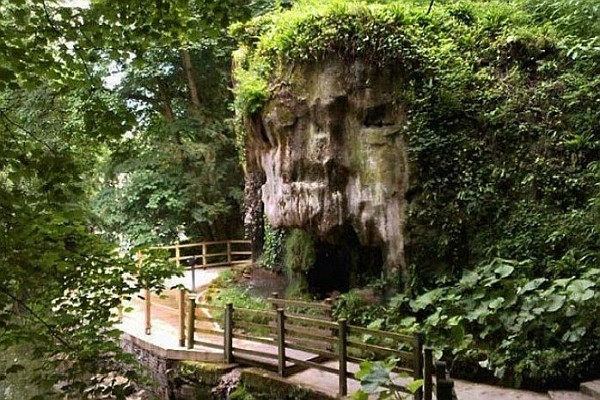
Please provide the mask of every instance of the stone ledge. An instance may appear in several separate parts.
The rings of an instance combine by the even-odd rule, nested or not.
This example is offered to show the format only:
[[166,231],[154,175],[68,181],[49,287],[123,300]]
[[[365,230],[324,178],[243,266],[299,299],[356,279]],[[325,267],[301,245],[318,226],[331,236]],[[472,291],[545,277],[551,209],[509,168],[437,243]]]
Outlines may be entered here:
[[324,393],[307,385],[291,382],[276,374],[259,368],[247,368],[242,371],[241,379],[244,385],[250,389],[262,393],[269,394],[271,398],[280,400],[289,399],[326,400],[331,400],[338,399],[339,397]]
[[216,363],[223,363],[223,356],[221,352],[216,352],[209,349],[189,349],[181,348],[177,349],[169,348],[164,348],[134,335],[123,333],[121,337],[121,341],[127,341],[139,348],[147,351],[162,359],[182,361],[194,361]]

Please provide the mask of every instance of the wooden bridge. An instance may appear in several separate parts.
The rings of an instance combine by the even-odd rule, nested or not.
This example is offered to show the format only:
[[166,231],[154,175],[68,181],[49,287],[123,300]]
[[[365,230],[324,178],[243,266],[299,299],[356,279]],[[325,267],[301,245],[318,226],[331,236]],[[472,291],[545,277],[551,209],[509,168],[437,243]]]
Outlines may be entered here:
[[[160,311],[157,316],[177,330],[179,348],[194,352],[195,358],[199,350],[208,349],[225,363],[254,366],[273,371],[282,377],[290,377],[308,369],[313,369],[337,376],[338,396],[348,395],[348,381],[356,379],[355,374],[359,363],[365,360],[380,360],[392,357],[398,360],[394,371],[397,383],[394,389],[407,393],[406,385],[413,380],[423,380],[423,385],[414,395],[415,400],[450,400],[454,398],[453,381],[447,378],[446,367],[443,362],[434,362],[432,350],[423,346],[423,337],[419,334],[403,334],[365,328],[351,325],[344,319],[334,321],[332,317],[333,304],[329,299],[320,303],[281,299],[275,294],[268,299],[272,309],[264,310],[236,308],[231,304],[221,307],[207,304],[198,293],[179,290],[165,302],[153,304]],[[188,269],[224,267],[249,263],[250,251],[232,247],[249,245],[249,242],[236,240],[169,246],[164,249],[174,251],[173,261],[180,264],[188,259],[202,262],[189,265]],[[146,291],[144,302],[145,335],[152,335],[152,295]],[[210,246],[218,244],[222,247],[214,253],[209,252]],[[192,248],[202,249],[198,254],[181,251]],[[177,307],[173,307],[174,300],[177,296]]]

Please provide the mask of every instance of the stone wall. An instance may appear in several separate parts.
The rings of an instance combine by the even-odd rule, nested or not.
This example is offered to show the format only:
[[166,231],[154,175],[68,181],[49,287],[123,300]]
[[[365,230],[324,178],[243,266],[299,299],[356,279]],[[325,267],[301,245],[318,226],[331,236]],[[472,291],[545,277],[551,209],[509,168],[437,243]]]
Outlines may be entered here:
[[[145,389],[161,399],[168,400],[194,400],[198,399],[215,400],[224,398],[220,393],[229,391],[229,387],[223,387],[223,378],[236,366],[213,363],[206,363],[187,361],[171,360],[158,355],[151,347],[145,347],[137,342],[124,338],[121,343],[124,350],[136,356],[146,374],[150,378],[151,382]],[[238,382],[231,382],[232,386]]]

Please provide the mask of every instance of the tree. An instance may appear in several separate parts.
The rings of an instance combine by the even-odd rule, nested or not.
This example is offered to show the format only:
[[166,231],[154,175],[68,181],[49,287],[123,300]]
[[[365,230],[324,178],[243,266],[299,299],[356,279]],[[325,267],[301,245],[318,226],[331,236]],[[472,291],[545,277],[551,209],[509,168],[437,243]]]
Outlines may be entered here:
[[108,184],[100,194],[97,203],[105,218],[107,230],[118,232],[137,243],[177,240],[179,233],[184,231],[188,236],[208,240],[222,239],[238,236],[241,228],[240,207],[242,174],[237,162],[232,130],[228,122],[230,115],[228,108],[229,54],[230,45],[226,39],[206,39],[187,51],[159,50],[147,52],[142,65],[129,66],[125,77],[118,88],[120,96],[136,115],[137,124],[132,134],[119,143],[107,165]]
[[167,242],[178,240],[181,233],[199,239],[213,240],[240,235],[242,223],[240,209],[242,175],[234,149],[230,106],[231,96],[229,90],[232,41],[224,32],[232,21],[248,18],[253,11],[268,7],[270,2],[252,4],[234,0],[227,2],[158,2],[151,7],[134,2],[120,2],[116,8],[112,2],[95,2],[89,15],[101,15],[106,23],[100,28],[106,35],[109,47],[115,50],[111,56],[119,62],[124,78],[115,89],[135,117],[136,123],[129,136],[119,143],[107,163],[107,184],[96,200],[97,208],[104,217],[106,230],[123,235],[132,243]]
[[[65,390],[83,393],[93,373],[118,369],[128,358],[118,348],[119,333],[114,327],[116,306],[123,297],[130,297],[142,287],[161,288],[160,278],[173,274],[172,267],[154,262],[141,278],[131,258],[119,258],[114,245],[94,233],[98,220],[91,211],[89,199],[95,188],[97,164],[109,145],[127,131],[131,119],[113,96],[102,88],[99,64],[90,64],[99,54],[94,49],[85,53],[77,41],[81,10],[60,7],[50,2],[30,1],[13,1],[0,3],[3,16],[0,25],[3,41],[0,47],[0,181],[0,348],[24,345],[32,351],[32,355],[42,361],[38,384],[50,397],[54,383],[61,382]],[[0,371],[0,378],[23,369],[19,363]],[[124,388],[114,387],[116,394]]]
[[[223,227],[237,226],[227,221],[236,211],[240,180],[227,120],[229,68],[228,41],[221,37],[224,28],[233,20],[247,18],[251,10],[246,1],[208,1],[159,0],[152,2],[98,0],[78,7],[59,0],[0,0],[0,36],[0,162],[0,322],[0,347],[27,344],[43,362],[41,377],[50,389],[55,382],[66,383],[65,389],[87,397],[93,372],[117,369],[126,358],[118,349],[113,310],[120,298],[131,296],[144,286],[161,290],[161,279],[174,272],[170,266],[158,261],[148,262],[141,275],[130,257],[119,258],[114,245],[97,234],[101,227],[124,230],[135,243],[149,242],[151,235],[172,239],[184,223],[187,232],[208,238],[230,235]],[[115,216],[125,218],[125,223],[105,212],[95,216],[90,203],[104,182],[105,188],[96,204],[118,210]],[[125,70],[125,77],[115,90],[108,90],[107,79],[114,68]],[[105,166],[108,180],[103,181],[100,166]],[[114,394],[122,395],[124,387],[113,387]],[[19,371],[16,364],[0,374]]]

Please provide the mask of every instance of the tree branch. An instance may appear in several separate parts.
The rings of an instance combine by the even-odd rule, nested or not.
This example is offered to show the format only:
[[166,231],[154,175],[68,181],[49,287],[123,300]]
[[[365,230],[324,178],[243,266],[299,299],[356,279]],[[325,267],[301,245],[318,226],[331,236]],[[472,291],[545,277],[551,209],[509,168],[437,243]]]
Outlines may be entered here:
[[164,83],[160,79],[157,84],[161,99],[163,103],[163,114],[168,123],[174,123],[174,115],[173,110],[171,104],[171,99],[168,93]]
[[431,0],[426,14],[429,14],[432,9],[435,0]]
[[4,294],[11,299],[19,304],[30,314],[39,322],[44,326],[52,337],[53,337],[70,350],[75,350],[70,344],[57,333],[50,324],[49,324],[42,318],[23,301],[11,293],[5,286],[0,284],[0,292]]
[[22,131],[31,137],[36,141],[40,143],[56,156],[57,153],[56,149],[51,146],[47,143],[39,138],[31,131],[13,120],[6,114],[5,110],[0,109],[0,116],[9,124],[14,126]]
[[193,67],[189,50],[185,48],[182,52],[182,57],[184,72],[185,72],[191,99],[193,105],[199,110],[201,106],[197,85],[193,73]]
[[[75,46],[74,45],[73,49],[76,55],[80,60],[87,78],[90,85],[90,93],[92,93],[95,89],[93,81],[93,77],[88,66],[86,61],[82,55],[80,49]],[[46,2],[46,0],[42,0],[42,4],[44,11],[45,18],[48,23],[49,27],[60,37],[64,36],[56,26],[50,15]]]

